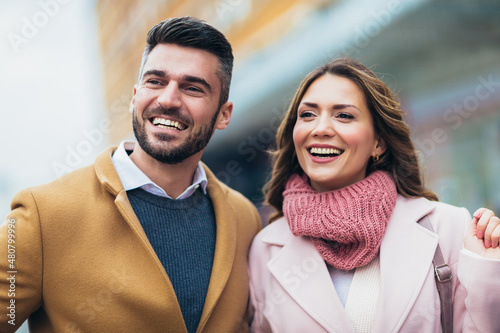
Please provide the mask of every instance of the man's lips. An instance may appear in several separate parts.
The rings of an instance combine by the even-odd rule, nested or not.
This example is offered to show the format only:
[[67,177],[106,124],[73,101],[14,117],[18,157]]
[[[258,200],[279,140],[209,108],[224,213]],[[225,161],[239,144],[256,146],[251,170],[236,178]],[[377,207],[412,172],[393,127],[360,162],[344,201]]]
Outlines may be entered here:
[[180,131],[186,130],[187,126],[185,124],[176,120],[163,118],[159,117],[154,117],[150,119],[151,122],[155,127],[167,129],[167,128],[174,129]]

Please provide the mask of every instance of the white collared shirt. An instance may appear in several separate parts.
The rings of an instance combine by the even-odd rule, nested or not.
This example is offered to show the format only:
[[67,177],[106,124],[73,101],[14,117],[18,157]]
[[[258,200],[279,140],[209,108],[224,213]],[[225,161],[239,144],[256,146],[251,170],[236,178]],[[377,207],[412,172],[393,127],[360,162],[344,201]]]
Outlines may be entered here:
[[[136,142],[128,141],[122,141],[119,146],[112,156],[112,160],[116,170],[124,188],[126,191],[140,188],[152,194],[162,197],[173,199],[161,188],[149,179],[137,166],[128,155],[127,150],[133,150]],[[207,179],[206,174],[200,162],[199,162],[193,178],[193,182],[180,196],[174,199],[184,199],[189,197],[201,186],[204,193],[206,194]]]

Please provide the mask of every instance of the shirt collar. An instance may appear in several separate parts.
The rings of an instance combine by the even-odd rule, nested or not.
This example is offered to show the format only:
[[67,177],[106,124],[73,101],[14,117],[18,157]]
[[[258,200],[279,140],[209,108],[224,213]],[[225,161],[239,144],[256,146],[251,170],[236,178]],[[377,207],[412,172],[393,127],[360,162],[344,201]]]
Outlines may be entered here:
[[[122,141],[114,153],[112,159],[116,170],[124,188],[127,191],[140,188],[150,193],[155,195],[172,199],[165,191],[149,179],[135,164],[130,158],[126,150],[133,150],[136,142],[128,141]],[[175,199],[184,199],[190,196],[201,186],[204,193],[206,194],[206,188],[208,183],[206,174],[202,166],[201,162],[199,162],[194,175],[192,184],[178,197]]]

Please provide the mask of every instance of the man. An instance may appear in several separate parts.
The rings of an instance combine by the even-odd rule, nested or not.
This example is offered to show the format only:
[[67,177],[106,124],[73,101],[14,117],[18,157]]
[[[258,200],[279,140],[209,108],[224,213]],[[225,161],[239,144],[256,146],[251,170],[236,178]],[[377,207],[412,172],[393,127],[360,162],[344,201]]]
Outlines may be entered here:
[[124,142],[98,156],[94,164],[71,173],[51,183],[22,191],[13,200],[10,213],[0,230],[0,300],[3,311],[0,332],[14,332],[28,316],[31,332],[234,332],[247,330],[246,313],[248,294],[247,253],[250,242],[260,228],[260,221],[255,207],[241,195],[222,184],[200,160],[206,145],[216,129],[222,130],[229,124],[233,105],[228,99],[233,60],[231,46],[220,32],[202,21],[186,17],[164,20],[149,31],[138,83],[134,88],[131,104],[134,133],[138,143]]

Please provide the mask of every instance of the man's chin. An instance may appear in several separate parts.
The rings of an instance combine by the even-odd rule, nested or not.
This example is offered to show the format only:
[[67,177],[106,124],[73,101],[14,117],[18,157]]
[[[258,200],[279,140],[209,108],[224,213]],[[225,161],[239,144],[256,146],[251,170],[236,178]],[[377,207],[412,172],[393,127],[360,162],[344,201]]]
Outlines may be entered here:
[[178,146],[173,147],[171,144],[166,147],[162,145],[157,145],[153,147],[149,147],[152,149],[145,150],[150,156],[154,158],[160,162],[167,164],[178,164],[183,162],[190,158],[199,152],[199,150],[196,151],[192,148],[194,147]]

